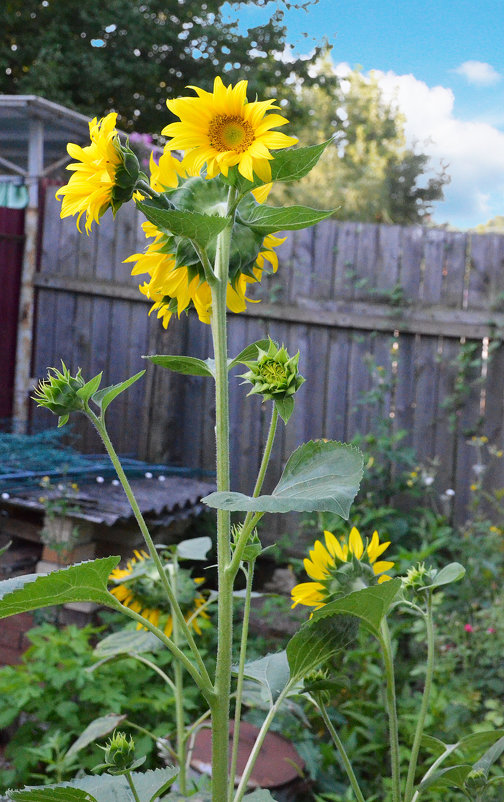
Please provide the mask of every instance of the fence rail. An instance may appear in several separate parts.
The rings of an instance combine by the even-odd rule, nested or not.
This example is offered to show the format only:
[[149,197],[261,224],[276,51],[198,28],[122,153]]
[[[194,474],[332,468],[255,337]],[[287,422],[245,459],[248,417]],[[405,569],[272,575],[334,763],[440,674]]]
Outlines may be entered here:
[[[230,353],[236,354],[247,344],[268,334],[294,351],[301,350],[300,368],[307,381],[298,394],[295,412],[287,429],[282,427],[274,448],[270,475],[275,477],[296,445],[316,436],[347,440],[376,428],[376,409],[356,402],[374,386],[370,362],[394,377],[393,389],[386,393],[383,414],[407,432],[406,442],[416,450],[419,460],[439,459],[439,488],[455,487],[454,508],[457,518],[464,517],[476,454],[466,441],[473,434],[485,434],[500,447],[503,433],[504,347],[499,343],[504,331],[504,235],[478,235],[432,229],[328,221],[306,231],[291,233],[279,250],[280,270],[257,287],[261,304],[250,304],[245,314],[229,316]],[[167,332],[147,312],[148,306],[121,260],[145,246],[139,218],[133,206],[122,207],[114,224],[107,214],[89,237],[78,233],[73,220],[60,221],[58,204],[48,195],[37,289],[37,315],[34,372],[38,376],[62,358],[68,366],[81,366],[87,377],[103,370],[105,383],[115,383],[147,366],[141,356],[150,353],[185,353],[204,358],[211,352],[210,330],[192,315],[171,322]],[[110,430],[119,450],[153,461],[212,469],[214,461],[213,422],[214,400],[210,379],[180,376],[149,366],[144,380],[119,397],[110,410]],[[247,399],[237,377],[231,383],[231,435],[240,437],[240,449],[233,448],[231,465],[234,489],[249,492],[267,434],[269,415],[256,397]],[[96,452],[97,440],[84,421],[77,426],[85,450]],[[504,485],[504,466],[497,462],[488,476],[494,486]],[[49,425],[44,411],[33,411],[33,426]],[[461,360],[474,344],[474,359]]]

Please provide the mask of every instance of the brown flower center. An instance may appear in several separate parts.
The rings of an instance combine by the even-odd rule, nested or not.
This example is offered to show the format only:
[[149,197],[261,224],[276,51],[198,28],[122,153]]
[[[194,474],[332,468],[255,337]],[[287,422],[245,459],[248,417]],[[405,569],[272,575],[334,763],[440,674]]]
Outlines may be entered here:
[[225,152],[231,150],[241,153],[245,152],[254,140],[254,131],[250,123],[238,116],[232,116],[218,115],[209,123],[208,134],[211,146],[220,152]]

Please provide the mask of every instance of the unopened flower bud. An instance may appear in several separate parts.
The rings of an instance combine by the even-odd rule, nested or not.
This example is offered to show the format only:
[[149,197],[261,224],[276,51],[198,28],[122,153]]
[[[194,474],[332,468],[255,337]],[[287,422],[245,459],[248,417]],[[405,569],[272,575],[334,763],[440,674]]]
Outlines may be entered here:
[[481,792],[485,788],[487,781],[487,775],[483,769],[472,769],[467,776],[464,783],[464,787],[469,793],[473,792]]
[[245,381],[250,382],[253,386],[249,394],[261,394],[264,400],[279,400],[293,396],[305,380],[298,371],[299,352],[291,358],[283,345],[280,349],[271,339],[268,350],[258,349],[258,356],[256,360],[243,363],[249,368],[247,373],[241,376]]
[[74,411],[82,411],[84,407],[84,401],[78,394],[79,390],[86,385],[79,368],[76,376],[72,376],[62,361],[62,370],[50,368],[46,379],[38,382],[33,399],[39,407],[45,407],[60,416],[64,416]]
[[129,770],[135,761],[134,755],[135,751],[135,745],[131,736],[128,737],[125,733],[116,731],[105,747],[105,763],[115,769],[120,771]]

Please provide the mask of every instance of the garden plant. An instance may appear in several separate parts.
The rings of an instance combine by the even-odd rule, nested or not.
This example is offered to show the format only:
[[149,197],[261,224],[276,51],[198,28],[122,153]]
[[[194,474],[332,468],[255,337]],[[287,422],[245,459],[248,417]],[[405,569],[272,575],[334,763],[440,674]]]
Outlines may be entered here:
[[[51,747],[61,766],[89,742],[108,738],[94,773],[59,782],[9,791],[9,798],[27,802],[149,802],[197,797],[215,802],[267,802],[275,797],[266,789],[249,790],[249,779],[268,730],[290,697],[307,698],[323,720],[348,784],[347,798],[364,802],[378,799],[374,790],[364,795],[353,756],[327,711],[343,680],[332,671],[354,647],[361,628],[375,637],[383,663],[384,713],[388,720],[389,756],[376,781],[392,802],[427,800],[435,787],[456,789],[457,797],[482,801],[503,778],[494,770],[504,749],[503,732],[495,729],[459,737],[458,743],[428,742],[435,757],[423,776],[418,771],[434,671],[434,612],[438,593],[465,575],[458,561],[432,568],[421,562],[405,568],[403,577],[391,577],[394,562],[382,556],[392,546],[369,524],[366,532],[350,526],[341,537],[326,529],[303,563],[309,579],[293,588],[293,605],[308,606],[312,614],[281,651],[247,661],[247,644],[254,566],[262,550],[257,528],[265,513],[328,513],[346,520],[362,477],[364,459],[357,447],[323,439],[302,444],[290,457],[272,493],[261,493],[278,426],[288,424],[303,379],[298,370],[298,357],[268,338],[249,344],[240,354],[228,354],[226,314],[245,310],[249,286],[260,281],[268,267],[277,270],[278,233],[311,226],[333,214],[298,205],[279,209],[265,204],[272,184],[302,179],[322,157],[327,143],[296,148],[296,138],[274,130],[288,123],[272,100],[248,102],[246,80],[226,87],[218,76],[210,93],[193,86],[193,95],[166,102],[177,120],[161,131],[169,140],[158,164],[152,157],[150,176],[143,173],[129,144],[120,140],[114,113],[90,123],[90,146],[69,145],[72,176],[56,195],[62,198],[62,216],[77,215],[77,226],[84,215],[87,233],[110,207],[115,214],[123,203],[133,202],[145,217],[144,230],[150,242],[144,253],[131,255],[133,274],[149,276],[139,290],[153,301],[152,309],[166,328],[172,316],[193,307],[201,323],[211,325],[214,353],[206,361],[188,356],[148,355],[150,362],[163,369],[204,377],[215,384],[217,490],[203,500],[217,514],[217,589],[210,591],[180,563],[206,557],[207,539],[190,540],[170,549],[156,547],[106,429],[106,411],[115,398],[143,376],[144,370],[119,384],[101,388],[101,374],[87,379],[76,366],[54,366],[36,388],[35,401],[58,415],[60,427],[75,413],[84,414],[98,432],[129,500],[145,544],[122,569],[116,556],[81,563],[43,576],[32,575],[0,582],[0,617],[76,600],[94,602],[124,614],[140,628],[115,632],[101,645],[103,659],[135,659],[151,666],[175,701],[176,743],[171,750],[172,765],[147,771],[122,717],[98,716],[67,750],[64,732]],[[271,423],[258,475],[249,495],[231,490],[228,373],[240,370],[243,381],[271,407]],[[398,611],[415,617],[427,649],[422,695],[410,743],[400,744],[393,640],[389,623]],[[245,768],[235,783],[239,731],[248,681],[257,683],[267,710]],[[211,780],[197,788],[187,770],[190,735],[209,722],[212,730]],[[246,575],[239,659],[232,663],[233,613],[237,576]],[[216,660],[199,647],[198,638],[211,606],[216,607]],[[187,686],[197,690],[205,711],[187,727],[184,706]],[[170,672],[147,658],[153,639],[171,655]],[[464,758],[471,750],[480,752],[474,763]],[[234,717],[234,733],[230,749],[230,713]],[[400,757],[405,748],[408,753],[406,772]],[[49,780],[63,776],[53,771]]]

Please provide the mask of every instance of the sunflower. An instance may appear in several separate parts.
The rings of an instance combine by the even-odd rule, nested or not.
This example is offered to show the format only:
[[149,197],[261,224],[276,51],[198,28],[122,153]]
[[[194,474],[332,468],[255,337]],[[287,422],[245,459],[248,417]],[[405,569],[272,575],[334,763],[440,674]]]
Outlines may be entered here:
[[79,222],[82,215],[86,214],[86,232],[90,232],[93,220],[98,223],[101,216],[112,204],[117,171],[123,164],[118,134],[116,126],[117,113],[111,113],[98,121],[95,117],[89,124],[91,144],[83,148],[73,142],[67,145],[68,154],[77,161],[67,166],[73,173],[67,184],[56,191],[56,198],[63,196],[61,218],[78,214],[77,225],[80,231]]
[[279,109],[274,100],[247,102],[247,81],[240,81],[234,86],[224,86],[220,77],[215,77],[213,92],[208,92],[197,87],[189,87],[196,92],[197,97],[184,97],[167,101],[168,109],[181,120],[170,124],[161,131],[172,139],[167,144],[170,150],[185,150],[184,164],[191,175],[199,175],[205,163],[208,177],[212,178],[221,173],[226,177],[230,167],[237,165],[239,173],[250,181],[254,181],[254,173],[266,184],[271,181],[271,170],[269,162],[273,157],[269,151],[287,147],[296,143],[298,139],[270,129],[284,125],[289,121],[281,115],[266,113],[273,109]]
[[[172,314],[176,311],[179,317],[184,310],[191,306],[195,308],[200,320],[205,323],[210,323],[212,299],[209,286],[196,267],[177,266],[174,252],[169,252],[171,238],[149,222],[145,222],[142,227],[147,238],[154,238],[143,254],[136,253],[123,261],[136,263],[131,275],[148,274],[151,280],[139,286],[139,291],[154,302],[149,314],[155,311],[166,329]],[[262,246],[263,250],[259,251],[250,275],[241,272],[233,282],[228,282],[227,291],[227,307],[236,314],[245,310],[247,301],[251,301],[245,294],[249,284],[259,282],[267,261],[275,273],[278,266],[278,256],[273,249],[286,240],[273,235],[267,235],[263,241]]]
[[[130,559],[124,569],[115,568],[108,579],[116,585],[109,591],[125,606],[140,614],[154,625],[162,627],[166,635],[170,637],[173,630],[173,623],[169,604],[155,564],[146,551],[134,550],[135,557]],[[200,608],[205,604],[205,598],[196,590],[205,578],[192,578],[188,571],[178,568],[177,573],[177,599],[187,621],[197,634],[202,634],[198,618],[209,618],[208,614]],[[143,629],[142,624],[138,623],[137,629]]]
[[324,531],[325,547],[321,541],[316,541],[313,548],[304,562],[305,569],[310,578],[316,581],[298,584],[292,589],[293,607],[299,604],[319,608],[341,596],[375,583],[382,583],[391,579],[385,572],[395,566],[393,562],[376,560],[388,548],[390,542],[380,543],[378,533],[374,532],[370,542],[365,546],[358,530],[353,526],[347,541],[340,542],[330,531]]

